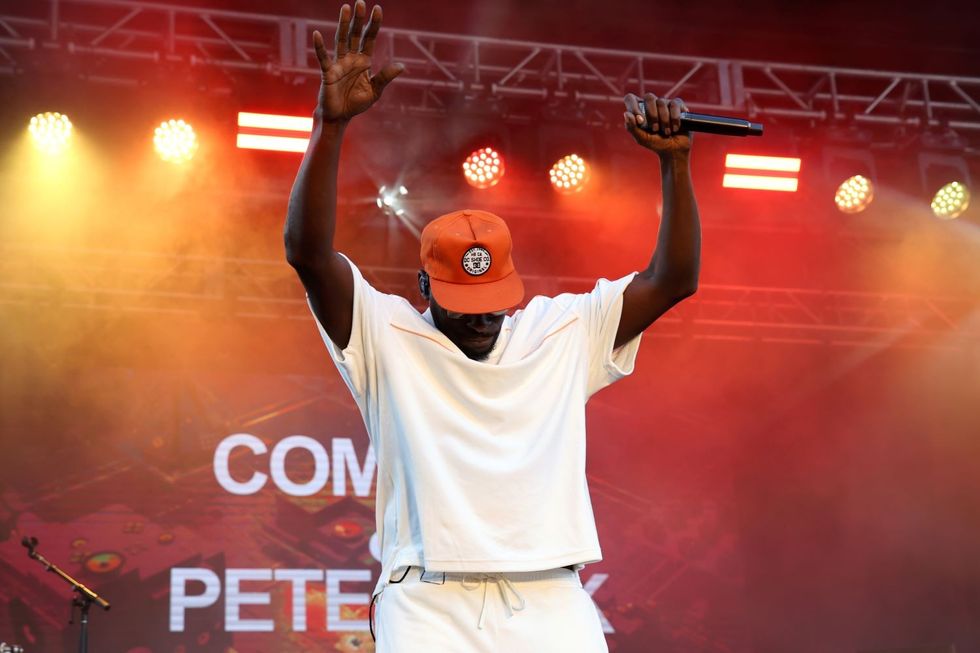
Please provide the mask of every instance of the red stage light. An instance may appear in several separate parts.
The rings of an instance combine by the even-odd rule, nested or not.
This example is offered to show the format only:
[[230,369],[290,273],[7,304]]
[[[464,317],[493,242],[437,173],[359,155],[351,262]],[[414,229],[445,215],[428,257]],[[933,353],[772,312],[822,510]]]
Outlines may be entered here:
[[[752,189],[789,192],[796,192],[798,188],[798,177],[777,173],[798,173],[801,168],[801,159],[794,157],[779,157],[728,153],[725,160],[726,172],[723,178],[723,187],[732,188]],[[742,172],[727,172],[732,169],[754,171],[778,174],[746,174]]]
[[238,148],[293,152],[306,152],[313,124],[312,117],[294,116],[245,112],[238,112],[238,131],[236,143]]
[[479,189],[486,189],[499,183],[505,172],[504,158],[491,147],[485,147],[472,152],[463,163],[462,168],[467,182],[472,186]]
[[795,178],[775,177],[726,173],[723,178],[723,187],[730,188],[753,189],[774,191],[795,192],[798,190],[798,180]]
[[584,159],[576,154],[570,154],[557,161],[550,169],[549,174],[551,183],[554,189],[560,193],[565,194],[575,193],[582,190],[589,180],[590,176],[589,166]]
[[801,159],[793,157],[782,157],[736,154],[730,153],[726,155],[725,168],[737,168],[755,170],[790,172],[799,172],[801,167]]
[[238,113],[238,127],[246,127],[300,132],[311,133],[313,126],[313,118],[309,117],[243,112]]

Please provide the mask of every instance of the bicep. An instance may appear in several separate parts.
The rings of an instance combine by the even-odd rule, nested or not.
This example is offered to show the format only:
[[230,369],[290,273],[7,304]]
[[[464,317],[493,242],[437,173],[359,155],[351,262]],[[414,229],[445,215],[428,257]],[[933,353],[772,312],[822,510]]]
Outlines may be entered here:
[[690,294],[647,277],[636,275],[623,292],[623,302],[620,320],[613,348],[618,348],[641,333],[672,307]]
[[354,284],[353,275],[349,262],[339,253],[333,252],[321,262],[313,265],[294,266],[296,271],[307,293],[314,313],[333,343],[341,350],[346,348],[350,340],[353,321]]

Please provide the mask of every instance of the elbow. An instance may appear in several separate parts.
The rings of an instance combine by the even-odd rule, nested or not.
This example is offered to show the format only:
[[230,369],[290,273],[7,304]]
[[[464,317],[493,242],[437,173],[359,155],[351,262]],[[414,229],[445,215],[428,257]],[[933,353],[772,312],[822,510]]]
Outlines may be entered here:
[[284,234],[284,250],[286,261],[294,268],[302,266],[302,258],[300,254],[300,250],[295,242],[291,239],[288,230]]
[[310,263],[310,256],[300,237],[293,231],[287,225],[283,232],[284,251],[286,260],[293,268],[301,268],[308,267]]
[[698,283],[696,279],[693,282],[679,286],[677,293],[678,302],[694,295],[698,289]]
[[294,243],[290,243],[288,237],[285,246],[285,258],[287,263],[296,270],[306,269],[311,267],[312,262],[309,256],[305,253],[301,247]]
[[670,293],[670,303],[672,306],[677,304],[694,295],[697,291],[697,284],[692,285],[681,285],[671,288]]
[[658,284],[661,289],[661,293],[667,296],[676,303],[694,295],[697,291],[699,286],[698,281],[698,277],[695,273],[690,275],[679,276],[669,280],[663,280]]

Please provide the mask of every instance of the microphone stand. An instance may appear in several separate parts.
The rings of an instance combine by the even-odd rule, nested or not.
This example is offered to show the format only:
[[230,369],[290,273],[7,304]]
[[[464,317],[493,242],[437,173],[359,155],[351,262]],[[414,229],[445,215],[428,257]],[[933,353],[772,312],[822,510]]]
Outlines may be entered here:
[[88,645],[88,635],[89,609],[94,602],[108,612],[111,606],[109,602],[87,587],[72,577],[56,565],[49,561],[36,551],[39,539],[25,536],[22,540],[22,545],[27,548],[29,557],[37,561],[45,567],[48,572],[52,572],[67,583],[72,586],[73,590],[71,605],[71,617],[68,624],[74,624],[75,609],[80,608],[80,618],[79,653],[87,653]]

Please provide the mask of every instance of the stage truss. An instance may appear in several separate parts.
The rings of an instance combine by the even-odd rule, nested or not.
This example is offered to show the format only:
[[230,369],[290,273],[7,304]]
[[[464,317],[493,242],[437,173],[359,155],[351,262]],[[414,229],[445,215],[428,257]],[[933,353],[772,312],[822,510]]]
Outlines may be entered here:
[[[311,321],[299,281],[284,260],[217,258],[128,251],[41,248],[8,244],[0,247],[0,303],[10,310],[19,306],[35,312],[77,310],[108,313]],[[660,319],[648,337],[824,346],[917,347],[967,350],[980,348],[980,302],[973,298],[736,285],[702,284],[697,294]],[[363,265],[364,276],[379,289],[417,299],[415,269]],[[523,276],[529,296],[588,291],[594,284],[594,278]]]
[[[385,27],[378,48],[379,59],[395,58],[408,66],[397,85],[396,101],[406,110],[439,112],[466,100],[508,101],[502,115],[515,120],[530,119],[529,107],[567,113],[570,100],[586,121],[607,123],[614,108],[618,112],[625,89],[648,91],[667,96],[682,96],[693,110],[806,122],[854,121],[858,124],[951,128],[969,142],[980,142],[980,78],[674,55],[490,38]],[[0,12],[0,72],[10,75],[45,69],[51,56],[60,56],[60,66],[74,66],[76,74],[91,80],[141,84],[155,67],[220,68],[230,80],[257,74],[291,83],[317,78],[310,34],[316,28],[331,36],[336,24],[302,17],[238,12],[153,2],[110,0],[51,0],[9,3]]]

